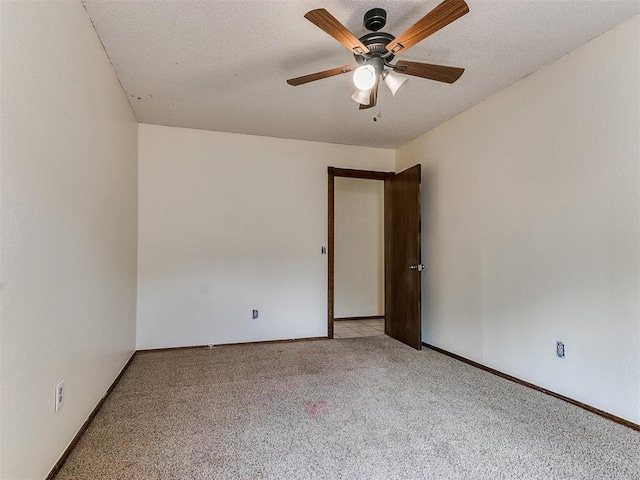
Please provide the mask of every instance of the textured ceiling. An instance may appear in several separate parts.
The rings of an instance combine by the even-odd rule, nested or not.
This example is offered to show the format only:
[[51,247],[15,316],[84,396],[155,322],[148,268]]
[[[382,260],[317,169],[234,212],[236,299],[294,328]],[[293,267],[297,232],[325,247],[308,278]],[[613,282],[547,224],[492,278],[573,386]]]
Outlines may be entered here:
[[[440,2],[436,0],[381,1],[359,0],[234,0],[215,1],[83,0],[140,123],[146,123],[354,145],[396,148],[640,12],[639,0],[467,0],[471,12],[415,46],[398,58],[467,68],[460,80],[452,85],[412,77],[395,98],[381,85],[377,109],[359,110],[350,97],[354,89],[350,73],[295,87],[287,85],[286,79],[356,62],[348,50],[302,16],[308,11],[323,6],[358,37],[367,32],[362,25],[363,14],[372,7],[384,7],[389,14],[384,30],[397,36]],[[383,117],[372,122],[379,110]]]

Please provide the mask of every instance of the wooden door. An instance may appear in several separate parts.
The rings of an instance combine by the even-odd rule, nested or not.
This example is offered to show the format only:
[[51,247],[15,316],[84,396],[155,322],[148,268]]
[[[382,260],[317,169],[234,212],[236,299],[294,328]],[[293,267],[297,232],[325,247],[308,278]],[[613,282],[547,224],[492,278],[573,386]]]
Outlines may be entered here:
[[421,263],[420,198],[421,170],[420,165],[416,165],[385,180],[385,196],[384,207],[385,223],[384,227],[385,243],[385,333],[390,336],[416,349],[421,349],[421,272],[423,268]]

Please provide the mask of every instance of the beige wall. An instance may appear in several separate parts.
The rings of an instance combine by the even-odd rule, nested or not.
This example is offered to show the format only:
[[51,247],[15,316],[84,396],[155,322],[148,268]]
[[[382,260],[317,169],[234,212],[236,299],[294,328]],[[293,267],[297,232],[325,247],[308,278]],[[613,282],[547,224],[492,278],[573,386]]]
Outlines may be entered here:
[[[321,247],[327,244],[327,166],[383,170],[393,170],[394,151],[387,150],[147,125],[139,125],[139,217],[137,346],[143,348],[212,344],[322,336],[327,335],[327,256],[321,254]],[[259,319],[251,319],[252,309],[259,309]]]
[[[421,161],[423,170],[423,259],[428,268],[424,277],[423,316],[423,340],[640,424],[640,259],[639,20],[637,16],[397,150],[397,170]],[[555,340],[565,341],[567,356],[563,361],[555,356]]]
[[336,177],[334,188],[335,269],[334,274],[334,314],[336,318],[347,317],[384,315],[384,181]]
[[[0,478],[5,479],[43,479],[132,354],[135,338],[137,194],[137,122],[81,2],[0,2],[0,7],[0,147],[0,296]],[[54,413],[54,385],[64,379],[66,392],[62,410]]]

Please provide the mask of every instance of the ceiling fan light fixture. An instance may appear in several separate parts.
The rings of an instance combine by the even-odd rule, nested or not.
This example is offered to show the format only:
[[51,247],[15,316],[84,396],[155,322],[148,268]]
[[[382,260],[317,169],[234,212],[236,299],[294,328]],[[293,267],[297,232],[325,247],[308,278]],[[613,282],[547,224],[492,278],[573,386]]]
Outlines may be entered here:
[[360,104],[364,105],[368,105],[370,101],[370,99],[371,89],[365,90],[358,89],[351,97],[354,101]]
[[398,74],[390,70],[388,70],[383,73],[383,81],[389,89],[394,97],[403,85],[407,82],[408,78],[404,76]]
[[363,65],[355,70],[353,77],[353,81],[356,87],[360,90],[369,90],[375,85],[376,79],[376,69],[371,65]]

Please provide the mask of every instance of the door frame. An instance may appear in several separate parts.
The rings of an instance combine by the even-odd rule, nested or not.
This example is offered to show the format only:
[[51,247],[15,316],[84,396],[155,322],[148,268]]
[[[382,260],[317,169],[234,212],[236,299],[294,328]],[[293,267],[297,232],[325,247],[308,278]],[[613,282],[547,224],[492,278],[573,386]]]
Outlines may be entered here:
[[[393,176],[393,172],[339,168],[338,168],[330,166],[328,168],[328,246],[327,250],[328,260],[328,294],[327,303],[328,331],[327,338],[334,339],[334,292],[335,286],[334,282],[335,264],[334,246],[335,236],[335,200],[334,195],[335,177],[340,177],[361,179],[378,180],[384,181]],[[386,270],[385,272],[385,285],[386,283]]]

